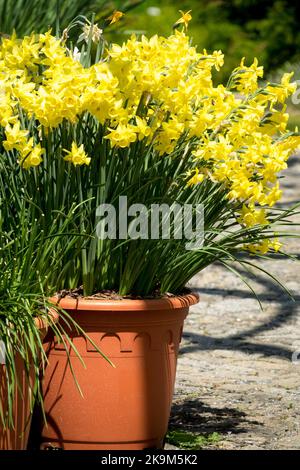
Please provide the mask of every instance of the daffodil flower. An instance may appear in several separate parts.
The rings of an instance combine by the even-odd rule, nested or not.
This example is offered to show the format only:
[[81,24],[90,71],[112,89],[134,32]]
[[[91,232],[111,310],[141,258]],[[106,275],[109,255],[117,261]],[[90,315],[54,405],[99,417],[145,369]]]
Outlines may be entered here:
[[83,144],[82,144],[78,147],[76,143],[77,142],[73,142],[71,147],[71,151],[65,150],[64,150],[67,154],[67,156],[63,158],[65,159],[63,160],[70,162],[74,164],[74,166],[80,165],[89,165],[91,160],[91,158],[89,158],[85,152]]
[[188,25],[192,18],[191,14],[190,14],[192,10],[190,10],[185,13],[181,10],[179,10],[182,16],[176,21],[173,27],[176,27],[177,25],[184,24],[184,25],[187,30],[188,26]]
[[124,13],[120,11],[115,10],[107,19],[106,17],[106,21],[109,21],[109,25],[113,24],[119,21],[124,15]]

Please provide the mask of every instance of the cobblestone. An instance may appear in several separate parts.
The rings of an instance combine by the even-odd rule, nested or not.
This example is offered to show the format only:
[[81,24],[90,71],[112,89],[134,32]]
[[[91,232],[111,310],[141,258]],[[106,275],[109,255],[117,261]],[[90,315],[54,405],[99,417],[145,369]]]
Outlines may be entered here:
[[[261,266],[276,275],[293,294],[294,302],[261,272],[250,275],[252,285],[260,297],[263,307],[262,311],[257,301],[239,278],[218,264],[211,266],[196,276],[191,282],[191,286],[199,292],[201,297],[200,303],[192,308],[186,321],[179,359],[175,395],[170,424],[174,427],[203,434],[218,432],[221,438],[216,448],[227,449],[300,449],[300,365],[292,362],[292,354],[300,348],[300,265],[298,261],[283,259],[276,255],[274,260],[265,262]],[[285,206],[300,201],[300,168],[299,157],[294,157],[283,181]],[[299,257],[299,240],[291,238],[286,245],[289,252]]]

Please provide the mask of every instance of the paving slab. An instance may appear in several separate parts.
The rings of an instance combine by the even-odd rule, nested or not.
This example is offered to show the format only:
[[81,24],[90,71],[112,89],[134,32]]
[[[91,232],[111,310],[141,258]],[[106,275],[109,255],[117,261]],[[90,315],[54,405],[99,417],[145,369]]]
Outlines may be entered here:
[[[170,426],[202,434],[219,433],[221,441],[214,448],[223,449],[300,449],[300,262],[282,258],[276,255],[272,261],[262,262],[261,266],[276,275],[294,295],[294,302],[262,272],[250,273],[250,280],[262,303],[263,311],[253,295],[240,279],[217,263],[209,267],[192,279],[190,285],[200,293],[201,299],[199,304],[191,308],[191,313],[186,320],[179,358],[175,393]],[[288,206],[300,200],[300,156],[294,156],[282,182],[284,192],[283,205]],[[286,251],[298,257],[300,252],[300,240],[290,239],[285,245]],[[298,215],[296,221],[300,223]]]

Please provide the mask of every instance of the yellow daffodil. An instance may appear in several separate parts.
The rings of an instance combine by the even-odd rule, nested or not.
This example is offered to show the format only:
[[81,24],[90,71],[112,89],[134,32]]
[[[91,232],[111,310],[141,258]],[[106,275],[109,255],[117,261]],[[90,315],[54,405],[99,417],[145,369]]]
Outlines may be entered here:
[[115,23],[119,21],[124,15],[124,13],[120,11],[115,10],[107,19],[106,17],[106,21],[108,21],[110,25]]
[[179,10],[180,14],[181,12],[181,17],[175,22],[173,27],[176,27],[177,25],[184,24],[184,25],[187,30],[188,26],[188,25],[192,18],[191,14],[190,14],[192,10],[190,10],[184,13],[182,10]]
[[252,244],[247,244],[244,248],[251,253],[255,254],[259,253],[264,255],[265,254],[270,250],[277,252],[279,251],[282,245],[276,238],[274,239],[265,239],[258,243]]
[[146,120],[141,118],[138,116],[136,116],[136,128],[138,139],[138,140],[142,140],[145,137],[149,137],[151,134],[151,127],[147,125],[147,121]]
[[[226,87],[213,82],[213,67],[217,72],[224,63],[222,51],[200,52],[192,45],[184,31],[175,30],[169,37],[138,38],[134,35],[121,45],[114,44],[108,49],[106,58],[86,68],[67,49],[63,41],[54,37],[49,30],[46,34],[32,35],[20,40],[14,34],[9,38],[3,38],[0,45],[0,125],[3,137],[2,144],[5,152],[14,151],[22,168],[29,169],[40,164],[42,160],[44,140],[64,123],[71,128],[93,122],[101,139],[110,143],[117,155],[120,149],[140,148],[161,158],[179,158],[190,153],[192,169],[184,171],[188,189],[206,180],[222,186],[229,202],[240,207],[235,217],[243,227],[268,224],[268,207],[273,205],[282,197],[278,176],[287,166],[287,160],[300,146],[300,135],[287,132],[288,118],[285,105],[287,98],[294,93],[296,85],[291,82],[292,73],[284,74],[279,84],[270,83],[259,89],[259,80],[263,75],[263,69],[256,58],[247,66],[244,58],[233,72]],[[76,166],[89,165],[91,160],[83,146],[73,142],[70,150],[66,150],[64,160]],[[246,248],[261,253],[279,249],[279,244],[271,238]],[[98,27],[87,24],[84,30],[85,39],[99,40],[102,33]],[[191,17],[190,11],[181,12],[181,17],[175,24],[187,27]],[[107,20],[112,25],[124,15],[116,10]]]
[[21,165],[24,169],[28,169],[32,167],[38,166],[41,163],[42,159],[42,154],[44,153],[44,149],[41,148],[40,144],[39,144],[34,147],[33,147],[29,153],[28,154],[25,150],[25,154],[23,157],[21,153]]
[[241,224],[245,224],[247,227],[251,227],[258,224],[261,225],[266,225],[269,223],[266,217],[266,211],[263,209],[257,209],[254,207],[243,205],[241,212],[240,218],[238,220]]
[[188,186],[192,186],[196,185],[200,183],[204,180],[205,176],[203,173],[199,173],[199,169],[197,168],[188,173],[188,176],[192,176],[190,177],[187,183]]
[[13,126],[9,125],[6,126],[5,130],[6,140],[3,141],[3,145],[6,151],[7,150],[8,151],[14,149],[19,149],[22,144],[27,141],[28,130],[21,130],[20,127],[20,122],[16,122],[18,123],[13,124]]
[[74,166],[81,165],[89,165],[91,160],[91,158],[87,156],[85,152],[83,144],[82,144],[78,147],[76,143],[77,142],[72,142],[71,151],[65,150],[64,150],[67,154],[68,155],[64,157],[64,160],[73,163]]
[[108,139],[111,143],[112,146],[115,146],[123,148],[128,147],[131,143],[136,141],[137,137],[136,131],[135,130],[135,126],[129,125],[130,124],[126,125],[120,123],[117,127],[116,129],[108,129],[111,131],[107,136],[106,134],[105,139]]

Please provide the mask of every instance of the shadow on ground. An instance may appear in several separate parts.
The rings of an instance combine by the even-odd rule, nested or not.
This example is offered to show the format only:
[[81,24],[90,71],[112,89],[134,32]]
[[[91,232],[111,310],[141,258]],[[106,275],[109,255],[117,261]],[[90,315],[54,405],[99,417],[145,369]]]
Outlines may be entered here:
[[[267,303],[273,302],[276,306],[276,310],[272,317],[266,321],[248,329],[222,338],[217,338],[210,336],[197,334],[187,331],[182,336],[190,343],[180,348],[180,354],[185,354],[197,350],[212,350],[216,349],[227,350],[238,350],[252,354],[261,354],[266,357],[277,357],[291,361],[292,350],[279,345],[265,344],[254,342],[253,338],[266,332],[273,332],[284,324],[292,319],[298,312],[298,308],[300,301],[300,296],[296,295],[291,299],[278,285],[264,275],[254,274],[247,272],[247,278],[248,282],[252,280],[260,283],[265,288],[263,293],[259,295],[260,302]],[[237,298],[243,299],[248,298],[254,298],[251,291],[243,290],[215,288],[192,288],[192,289],[200,294],[200,298],[203,293],[214,296]],[[241,275],[246,274],[237,268]]]
[[196,398],[188,399],[173,404],[169,424],[169,430],[178,429],[203,435],[206,435],[215,432],[222,434],[226,434],[230,433],[237,434],[247,432],[251,428],[262,425],[262,423],[249,418],[245,413],[237,409],[228,407],[216,408],[218,407],[211,407]]

